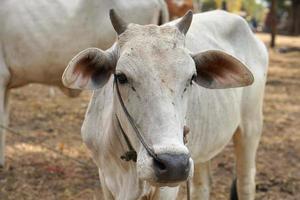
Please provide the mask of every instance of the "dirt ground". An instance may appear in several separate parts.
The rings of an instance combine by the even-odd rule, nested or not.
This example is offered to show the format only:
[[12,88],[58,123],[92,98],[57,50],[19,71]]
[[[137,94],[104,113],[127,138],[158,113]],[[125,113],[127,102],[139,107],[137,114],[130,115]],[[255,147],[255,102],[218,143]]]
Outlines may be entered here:
[[[80,129],[89,98],[89,93],[84,93],[78,98],[72,99],[65,96],[58,90],[39,85],[30,85],[11,91],[10,106],[11,111],[10,120],[10,128],[18,133],[7,133],[7,163],[4,169],[0,169],[0,200],[34,200],[38,199],[49,200],[101,200],[101,194],[97,171],[94,164],[81,140]],[[270,66],[266,90],[264,110],[265,120],[263,134],[257,157],[257,200],[295,200],[300,199],[300,87],[300,51],[281,54],[276,50],[270,50]],[[212,161],[212,172],[213,176],[212,199],[228,199],[229,189],[234,172],[234,161],[232,143]],[[300,38],[281,36],[277,38],[278,47],[300,47]],[[261,34],[257,35],[266,42],[269,40],[268,35]],[[56,153],[49,149],[54,149]]]

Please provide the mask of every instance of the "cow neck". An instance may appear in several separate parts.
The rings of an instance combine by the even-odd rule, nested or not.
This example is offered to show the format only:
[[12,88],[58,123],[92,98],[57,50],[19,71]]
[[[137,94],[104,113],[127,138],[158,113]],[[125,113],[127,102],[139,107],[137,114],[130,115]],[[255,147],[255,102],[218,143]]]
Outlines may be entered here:
[[[116,76],[116,74],[114,74],[114,84],[116,87],[117,96],[123,111],[124,111],[125,115],[133,129],[137,137],[150,156],[154,158],[155,160],[159,160],[159,159],[152,148],[150,146],[145,140],[143,136],[140,132],[135,123],[134,120],[130,114],[127,109],[120,93],[119,86]],[[130,141],[129,138],[122,127],[122,126],[118,117],[116,113],[116,118],[122,134],[125,140],[129,150],[122,155],[121,158],[122,159],[128,161],[132,160],[132,161],[136,162],[137,158],[137,153]]]

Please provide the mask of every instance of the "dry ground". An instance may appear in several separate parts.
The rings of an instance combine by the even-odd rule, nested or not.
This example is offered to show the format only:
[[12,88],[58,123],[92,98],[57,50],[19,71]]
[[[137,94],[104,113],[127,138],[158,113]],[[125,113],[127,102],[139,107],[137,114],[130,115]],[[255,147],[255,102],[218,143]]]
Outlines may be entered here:
[[[0,200],[34,200],[38,199],[49,200],[81,200],[100,199],[101,193],[99,189],[100,184],[95,166],[82,143],[80,135],[80,128],[89,98],[89,93],[83,93],[80,98],[72,99],[66,97],[57,90],[53,96],[48,87],[37,85],[31,85],[12,91],[10,101],[11,106],[10,127],[19,133],[8,133],[7,140],[7,164],[5,168],[0,170]],[[264,106],[265,120],[264,129],[257,160],[257,199],[276,200],[293,200],[300,199],[300,84],[300,52],[280,54],[276,51],[270,50],[271,59]],[[229,189],[233,175],[234,160],[232,150],[232,143],[224,151],[213,160],[213,185],[212,199],[228,199]],[[278,47],[295,46],[300,47],[300,38],[286,37],[278,37]],[[260,33],[259,37],[268,42],[268,36]],[[59,153],[55,153],[47,148],[54,149]],[[66,154],[69,158],[62,156]]]

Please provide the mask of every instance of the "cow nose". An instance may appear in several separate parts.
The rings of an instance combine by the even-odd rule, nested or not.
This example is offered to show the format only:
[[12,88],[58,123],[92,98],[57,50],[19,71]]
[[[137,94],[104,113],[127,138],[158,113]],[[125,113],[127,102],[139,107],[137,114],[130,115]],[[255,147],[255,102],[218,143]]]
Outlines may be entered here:
[[157,158],[154,159],[154,169],[157,179],[158,177],[158,182],[174,182],[183,181],[187,179],[189,174],[190,167],[189,160],[190,156],[186,154],[171,154],[165,153],[167,154],[157,154]]

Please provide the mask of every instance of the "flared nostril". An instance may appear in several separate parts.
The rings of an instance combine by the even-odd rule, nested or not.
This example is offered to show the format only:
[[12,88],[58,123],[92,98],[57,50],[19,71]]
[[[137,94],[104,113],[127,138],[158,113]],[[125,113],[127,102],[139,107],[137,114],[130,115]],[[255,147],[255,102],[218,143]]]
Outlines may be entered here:
[[156,159],[154,159],[154,167],[156,170],[160,170],[162,173],[162,171],[166,171],[167,169],[166,165],[162,162]]
[[186,180],[189,174],[190,167],[189,160],[190,156],[186,154],[158,154],[156,159],[154,159],[153,164],[154,169],[156,176],[160,182],[164,182],[181,181]]

